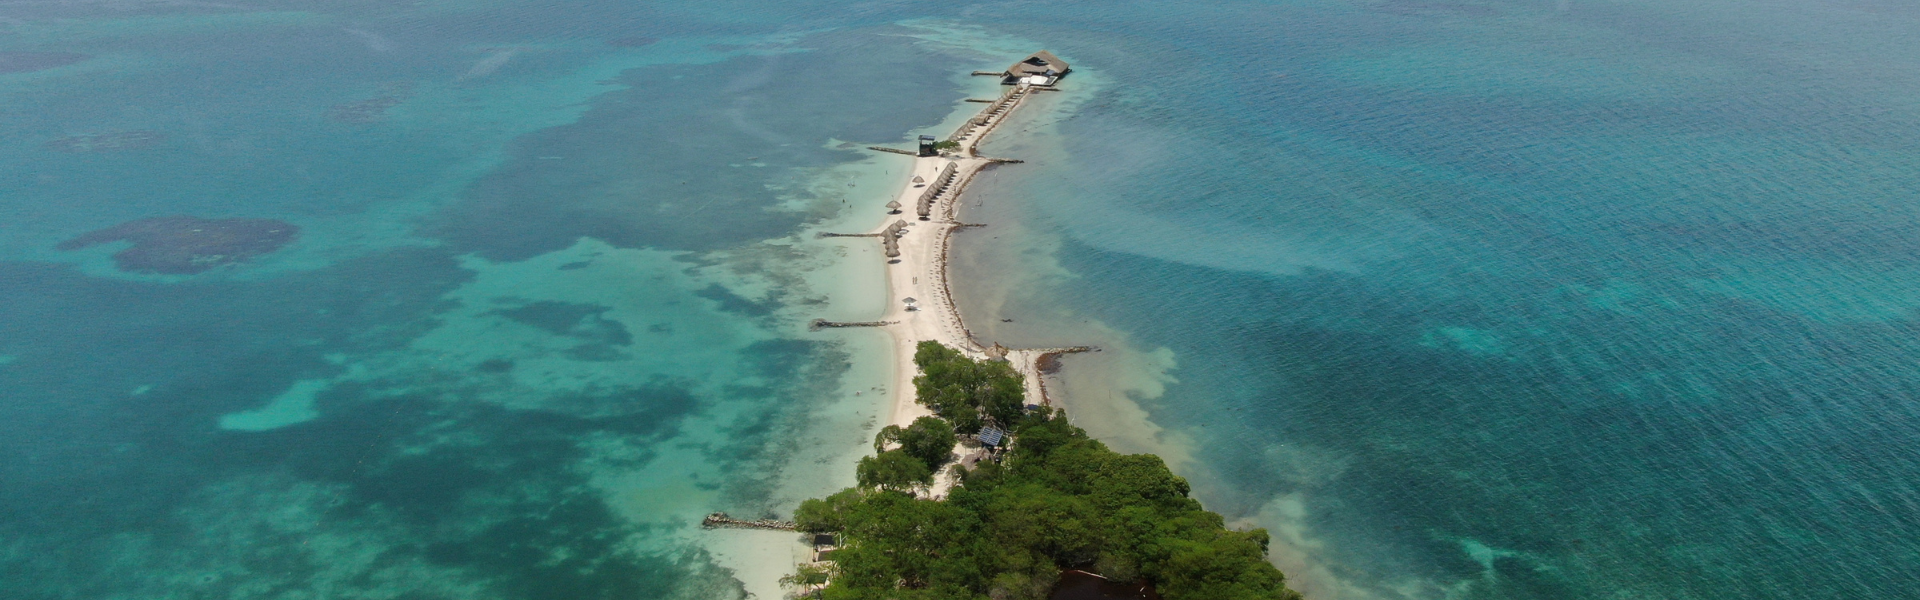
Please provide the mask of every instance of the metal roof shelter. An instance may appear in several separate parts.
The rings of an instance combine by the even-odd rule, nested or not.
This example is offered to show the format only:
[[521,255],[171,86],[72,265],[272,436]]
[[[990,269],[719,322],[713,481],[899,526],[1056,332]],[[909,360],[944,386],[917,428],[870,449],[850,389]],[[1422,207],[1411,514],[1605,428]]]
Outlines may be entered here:
[[979,432],[978,437],[981,443],[990,446],[998,446],[1004,440],[1005,432],[995,427],[985,427]]

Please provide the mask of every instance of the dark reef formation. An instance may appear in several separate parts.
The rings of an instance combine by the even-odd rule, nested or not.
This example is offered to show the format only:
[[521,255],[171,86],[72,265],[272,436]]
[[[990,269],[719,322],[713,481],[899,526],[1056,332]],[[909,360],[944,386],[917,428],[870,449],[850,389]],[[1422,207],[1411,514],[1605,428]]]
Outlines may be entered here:
[[144,130],[85,133],[51,140],[44,145],[51,150],[73,153],[102,152],[143,149],[157,145],[166,139],[165,134],[156,131]]
[[383,86],[379,96],[355,102],[336,105],[330,108],[326,114],[327,118],[341,122],[356,124],[368,124],[377,122],[383,119],[389,109],[402,103],[411,98],[413,94],[413,86],[409,81]]
[[243,261],[275,251],[297,237],[298,227],[285,222],[267,219],[205,219],[188,216],[172,216],[142,219],[87,233],[58,244],[58,250],[75,250],[99,244],[120,241],[131,242],[133,246],[113,255],[116,265],[121,271],[166,274],[192,274]]
[[88,54],[57,52],[0,51],[0,74],[29,72],[49,69],[72,64],[91,58]]
[[607,42],[610,46],[619,47],[643,47],[658,42],[658,38],[642,36],[631,36],[611,39]]

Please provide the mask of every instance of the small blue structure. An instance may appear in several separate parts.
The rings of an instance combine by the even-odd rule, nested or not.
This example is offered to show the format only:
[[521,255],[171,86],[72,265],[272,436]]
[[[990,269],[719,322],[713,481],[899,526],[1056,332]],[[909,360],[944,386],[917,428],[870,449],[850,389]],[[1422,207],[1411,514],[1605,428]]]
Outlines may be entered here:
[[999,446],[1005,437],[1005,432],[995,427],[985,427],[978,433],[978,439],[984,444],[990,446]]

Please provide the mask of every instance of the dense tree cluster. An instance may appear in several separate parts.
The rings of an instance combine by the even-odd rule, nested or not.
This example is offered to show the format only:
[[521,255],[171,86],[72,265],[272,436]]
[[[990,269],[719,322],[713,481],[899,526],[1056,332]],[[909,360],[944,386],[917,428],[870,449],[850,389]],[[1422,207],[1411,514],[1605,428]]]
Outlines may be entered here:
[[1018,421],[1024,406],[1024,379],[1005,361],[976,361],[953,349],[935,342],[923,341],[916,348],[915,361],[923,374],[914,379],[917,401],[926,405],[952,424],[956,431],[963,434],[977,433],[984,425],[991,424],[1007,428]]
[[[869,481],[869,462],[862,461],[861,486],[803,503],[794,517],[804,531],[838,533],[843,547],[835,553],[824,600],[1004,600],[1045,598],[1064,568],[1086,569],[1120,581],[1149,580],[1166,600],[1298,600],[1298,595],[1285,587],[1281,573],[1265,560],[1268,538],[1265,530],[1234,531],[1188,496],[1188,483],[1171,473],[1157,456],[1117,454],[1072,425],[1057,411],[1041,411],[1000,421],[1013,424],[1015,439],[1002,464],[985,462],[965,473],[945,501],[919,499],[894,482]],[[920,438],[941,432],[930,418],[879,437],[877,445],[901,442],[902,448],[881,453],[899,459],[871,460],[875,470],[902,462],[933,470],[919,455],[932,455],[939,441]],[[965,357],[927,351],[924,345],[920,354],[948,367],[915,381],[924,389],[969,388],[946,377],[972,380],[990,367],[964,368]],[[924,449],[909,452],[909,438]]]
[[857,482],[860,487],[909,492],[919,485],[931,484],[935,471],[923,461],[898,450],[879,453],[875,456],[863,458],[856,467]]
[[932,417],[921,417],[904,429],[891,425],[884,428],[876,435],[875,452],[885,452],[888,444],[899,443],[901,452],[919,459],[936,469],[942,466],[952,457],[951,453],[955,443],[955,429],[943,419]]
[[[936,417],[921,417],[904,429],[891,425],[884,428],[876,435],[875,444],[876,456],[864,458],[857,465],[857,479],[861,487],[908,491],[915,486],[931,483],[935,473],[950,460],[956,439],[954,428],[944,420]],[[886,447],[896,442],[901,448],[890,450]]]

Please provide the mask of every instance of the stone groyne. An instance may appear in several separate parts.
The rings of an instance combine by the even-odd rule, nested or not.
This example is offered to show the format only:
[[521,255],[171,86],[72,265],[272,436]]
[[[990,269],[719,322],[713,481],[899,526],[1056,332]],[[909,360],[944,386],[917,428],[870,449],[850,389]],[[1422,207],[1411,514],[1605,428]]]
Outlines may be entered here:
[[817,318],[810,323],[809,328],[815,330],[830,328],[867,327],[881,327],[899,323],[895,321],[848,322],[835,322]]
[[792,531],[796,529],[795,523],[770,519],[744,520],[731,518],[726,512],[715,512],[706,516],[702,523],[702,527],[709,528],[739,528]]

